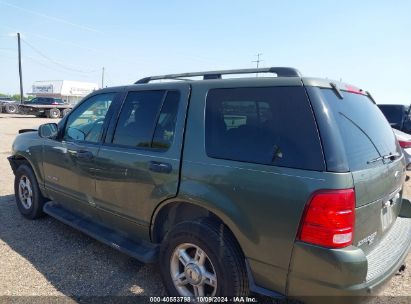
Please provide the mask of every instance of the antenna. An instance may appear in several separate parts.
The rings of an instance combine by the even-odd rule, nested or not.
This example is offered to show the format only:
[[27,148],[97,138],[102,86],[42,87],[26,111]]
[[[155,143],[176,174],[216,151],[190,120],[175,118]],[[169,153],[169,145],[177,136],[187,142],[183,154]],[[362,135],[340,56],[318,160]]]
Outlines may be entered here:
[[[261,53],[257,53],[256,56],[257,56],[257,60],[251,61],[256,63],[256,67],[258,70],[260,62],[264,61],[260,59],[260,56],[264,55]],[[258,77],[258,73],[256,73],[256,77]]]
[[104,79],[105,69],[106,68],[102,67],[102,74],[101,83],[101,87],[104,88]]

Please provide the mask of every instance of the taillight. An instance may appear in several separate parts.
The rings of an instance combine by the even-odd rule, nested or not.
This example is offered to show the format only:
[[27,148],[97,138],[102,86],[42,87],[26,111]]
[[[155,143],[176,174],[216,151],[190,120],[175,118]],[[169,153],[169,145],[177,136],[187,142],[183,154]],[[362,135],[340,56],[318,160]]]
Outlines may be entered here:
[[401,147],[402,148],[411,148],[411,141],[406,141],[398,140],[399,144]]
[[356,87],[349,85],[345,85],[346,90],[351,93],[364,95],[364,92],[360,89]]
[[324,190],[314,193],[310,201],[307,205],[300,225],[299,238],[301,241],[325,247],[334,248],[340,248],[352,245],[355,221],[355,194],[354,189],[344,189],[342,190]]

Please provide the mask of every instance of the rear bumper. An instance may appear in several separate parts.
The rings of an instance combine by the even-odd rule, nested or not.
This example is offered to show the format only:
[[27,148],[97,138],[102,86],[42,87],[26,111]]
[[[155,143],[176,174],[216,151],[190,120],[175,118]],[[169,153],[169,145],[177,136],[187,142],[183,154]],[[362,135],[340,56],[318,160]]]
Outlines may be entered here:
[[[320,302],[328,297],[338,297],[341,301],[346,302],[343,296],[351,296],[361,301],[361,296],[375,295],[378,291],[402,265],[411,247],[411,219],[399,217],[389,232],[375,249],[366,255],[362,250],[352,246],[342,249],[331,250],[299,242],[296,243],[288,277],[288,296],[297,298],[307,302]],[[348,300],[352,302],[354,298]]]

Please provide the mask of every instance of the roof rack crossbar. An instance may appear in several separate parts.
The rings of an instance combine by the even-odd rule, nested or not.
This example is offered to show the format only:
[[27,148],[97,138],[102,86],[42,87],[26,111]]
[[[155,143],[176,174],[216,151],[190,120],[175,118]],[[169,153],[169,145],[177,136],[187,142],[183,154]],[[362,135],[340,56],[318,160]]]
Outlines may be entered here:
[[268,68],[254,68],[244,69],[224,70],[186,73],[152,76],[140,79],[134,84],[145,84],[151,82],[149,81],[158,80],[175,79],[180,78],[191,77],[202,76],[204,80],[211,79],[222,79],[221,75],[238,74],[266,73],[273,73],[277,75],[277,77],[301,77],[300,73],[297,69],[286,67],[270,67]]

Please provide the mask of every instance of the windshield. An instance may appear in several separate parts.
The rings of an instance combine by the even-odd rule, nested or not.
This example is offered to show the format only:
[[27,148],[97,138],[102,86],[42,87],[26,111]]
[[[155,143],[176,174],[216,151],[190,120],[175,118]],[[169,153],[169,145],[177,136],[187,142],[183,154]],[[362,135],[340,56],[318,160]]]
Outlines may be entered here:
[[359,94],[344,92],[344,97],[341,101],[331,89],[321,89],[322,94],[328,102],[335,118],[342,138],[349,166],[351,171],[360,170],[379,165],[388,161],[384,160],[369,162],[383,156],[391,154],[401,153],[392,129],[384,116],[377,106],[366,96]]
[[389,122],[389,123],[394,124],[401,124],[405,113],[405,109],[404,106],[396,105],[380,105],[378,106],[385,116]]

